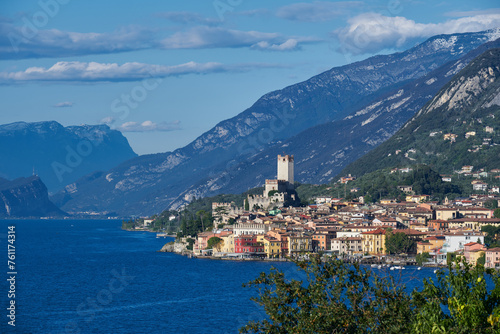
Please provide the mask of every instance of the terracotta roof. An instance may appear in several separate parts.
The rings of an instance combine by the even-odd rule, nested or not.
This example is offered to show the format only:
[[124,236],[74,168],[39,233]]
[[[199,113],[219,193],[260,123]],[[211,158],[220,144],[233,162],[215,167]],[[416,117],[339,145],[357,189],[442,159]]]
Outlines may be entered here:
[[466,246],[471,246],[479,243],[474,242],[470,242],[466,244],[463,245]]
[[385,234],[386,232],[386,230],[379,228],[378,229],[371,231],[362,232],[361,234],[370,235],[376,235]]
[[443,240],[446,238],[443,236],[429,236],[425,239],[428,240]]
[[417,231],[418,230],[408,229],[397,229],[392,231],[394,233],[403,233],[407,235],[425,235],[428,233]]

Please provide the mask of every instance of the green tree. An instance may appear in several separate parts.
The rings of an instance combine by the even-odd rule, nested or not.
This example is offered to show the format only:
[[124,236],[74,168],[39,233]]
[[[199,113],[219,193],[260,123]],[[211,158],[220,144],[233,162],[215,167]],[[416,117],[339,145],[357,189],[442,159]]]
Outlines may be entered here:
[[447,265],[450,266],[454,263],[457,257],[455,253],[449,252],[447,254]]
[[494,199],[489,199],[484,203],[484,207],[490,209],[497,209],[498,207],[498,200]]
[[268,197],[271,197],[275,194],[279,192],[276,190],[270,190],[268,193]]
[[[455,269],[449,264],[447,273],[439,269],[436,283],[431,278],[425,279],[422,291],[414,291],[412,295],[412,301],[418,311],[412,323],[412,332],[420,334],[435,333],[500,333],[500,283],[498,274],[486,269],[482,265],[474,266],[468,264],[464,257],[455,261]],[[494,284],[494,289],[487,290],[486,277],[490,278]]]
[[218,237],[211,237],[207,242],[207,248],[205,249],[213,249],[218,247],[220,243],[224,242],[222,241],[224,240]]
[[498,237],[500,234],[500,227],[498,227],[491,225],[485,225],[487,226],[482,226],[481,229],[482,232],[486,232],[486,235],[484,239],[484,243],[489,247],[496,247],[500,246],[500,240],[499,242]]
[[244,202],[244,209],[245,211],[249,211],[249,204],[248,199],[245,199]]
[[500,218],[500,208],[498,208],[494,210],[494,217],[496,218]]
[[423,252],[425,253],[417,254],[416,257],[416,261],[419,266],[420,266],[430,258],[430,256],[428,252]]
[[477,264],[483,266],[485,265],[485,254],[483,253],[477,260]]
[[392,276],[378,277],[369,270],[363,269],[357,264],[351,266],[340,260],[329,258],[323,263],[320,256],[314,256],[308,261],[295,261],[298,270],[307,277],[305,282],[293,279],[289,280],[281,271],[272,268],[270,273],[262,273],[258,278],[243,286],[258,287],[260,294],[252,299],[266,310],[269,319],[250,323],[240,329],[240,333],[403,333],[407,333],[411,327],[409,321],[413,313],[409,296],[405,291],[404,286],[396,284]]
[[219,222],[221,222],[224,215],[226,215],[228,212],[228,210],[226,206],[219,206],[215,208],[215,214],[214,218]]
[[[396,283],[391,275],[378,276],[369,270],[363,269],[358,265],[348,265],[339,260],[330,258],[322,262],[320,256],[314,256],[308,261],[295,261],[299,274],[303,275],[305,281],[292,279],[273,267],[270,273],[261,273],[259,277],[243,286],[258,287],[259,295],[251,299],[264,308],[268,318],[260,321],[251,321],[240,329],[240,333],[372,333],[376,334],[395,333],[435,334],[442,333],[472,333],[487,334],[500,333],[500,279],[498,273],[481,265],[475,266],[468,264],[464,258],[456,259],[455,266],[450,263],[446,272],[440,269],[437,273],[437,282],[430,278],[424,280],[423,288],[414,290],[411,294],[407,293],[403,285]],[[487,288],[487,281],[492,282],[492,287]]]
[[188,244],[186,247],[188,250],[193,250],[193,246],[195,242],[195,239],[189,238],[186,239],[186,240]]
[[405,233],[401,232],[394,233],[389,230],[386,233],[386,238],[385,245],[387,253],[391,254],[410,253],[415,252],[416,246],[416,241],[408,237]]

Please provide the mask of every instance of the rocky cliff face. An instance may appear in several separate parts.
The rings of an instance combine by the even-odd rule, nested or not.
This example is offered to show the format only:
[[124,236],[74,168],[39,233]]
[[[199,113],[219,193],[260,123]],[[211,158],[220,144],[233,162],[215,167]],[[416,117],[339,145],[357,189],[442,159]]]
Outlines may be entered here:
[[64,127],[55,121],[30,123],[22,122],[0,125],[0,176],[9,179],[32,175],[34,171],[42,177],[49,190],[53,192],[62,188],[89,173],[100,170],[106,170],[115,166],[124,161],[137,156],[130,147],[125,137],[119,131],[111,130],[107,125],[88,125]]
[[[133,159],[109,171],[86,176],[58,195],[57,202],[66,210],[72,212],[92,210],[98,211],[109,210],[125,214],[149,214],[180,205],[193,198],[233,190],[233,185],[238,184],[238,193],[245,190],[266,178],[272,178],[274,174],[268,175],[240,174],[241,166],[254,166],[256,154],[285,141],[311,127],[329,122],[342,120],[356,112],[360,112],[352,122],[360,120],[370,123],[365,117],[374,115],[372,106],[383,99],[387,99],[385,115],[399,109],[398,103],[404,104],[408,93],[406,89],[399,91],[411,81],[419,79],[447,63],[458,59],[480,45],[500,35],[500,30],[486,32],[435,37],[407,51],[391,55],[373,57],[363,61],[329,70],[304,82],[264,95],[251,107],[233,118],[220,123],[187,146],[170,153],[144,156]],[[381,131],[379,138],[366,141],[371,148],[388,138],[391,133],[386,129]],[[304,159],[310,161],[311,165],[324,163],[314,158],[322,156],[311,151]],[[351,160],[340,160],[335,163],[339,170]],[[322,171],[324,180],[333,174],[333,169]],[[347,154],[342,147],[337,149],[337,158]],[[418,111],[418,105],[406,108],[409,113]],[[354,143],[345,147],[354,152],[358,151]],[[295,153],[284,145],[279,152],[285,151]],[[349,137],[349,132],[341,132],[340,137]],[[296,177],[300,181],[308,180],[300,174]],[[317,172],[312,171],[308,175],[309,180]],[[352,131],[352,127],[347,126],[345,131]],[[321,146],[331,144],[324,141]]]
[[19,178],[13,181],[0,178],[0,217],[10,218],[31,217],[61,217],[66,215],[49,200],[47,188],[38,176],[34,176],[26,178]]

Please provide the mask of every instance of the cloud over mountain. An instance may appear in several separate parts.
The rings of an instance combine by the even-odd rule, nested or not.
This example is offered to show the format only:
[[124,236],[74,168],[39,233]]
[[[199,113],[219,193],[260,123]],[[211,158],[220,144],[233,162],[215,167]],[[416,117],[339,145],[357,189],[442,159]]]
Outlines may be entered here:
[[481,31],[500,27],[500,14],[495,13],[491,14],[484,14],[449,20],[442,23],[433,23],[425,24],[416,22],[407,18],[398,16],[392,17],[382,15],[378,13],[365,13],[352,18],[348,20],[349,25],[333,32],[333,33],[339,40],[341,44],[340,51],[353,54],[375,53],[385,49],[390,49],[399,48],[420,39],[430,37],[439,34],[446,34]]
[[180,121],[167,122],[163,122],[157,123],[148,120],[141,123],[137,122],[126,122],[116,128],[122,132],[141,132],[156,131],[160,132],[180,130]]

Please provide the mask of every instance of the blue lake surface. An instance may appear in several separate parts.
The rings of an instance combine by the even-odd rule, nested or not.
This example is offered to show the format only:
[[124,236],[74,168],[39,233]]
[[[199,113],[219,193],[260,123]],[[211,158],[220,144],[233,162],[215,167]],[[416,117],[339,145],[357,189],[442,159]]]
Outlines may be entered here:
[[[238,329],[249,321],[265,319],[265,312],[249,299],[256,294],[256,290],[241,286],[274,266],[285,272],[288,277],[299,279],[303,278],[292,263],[282,262],[248,262],[193,259],[170,253],[156,252],[171,239],[156,238],[154,233],[122,231],[120,221],[98,220],[2,220],[0,224],[1,257],[3,257],[1,294],[2,310],[0,333],[206,333],[237,333]],[[7,324],[8,302],[7,231],[9,225],[14,225],[16,233],[16,328]],[[409,266],[402,274],[402,279],[409,288],[420,287],[423,277],[434,276],[432,268],[423,268],[419,271]]]

